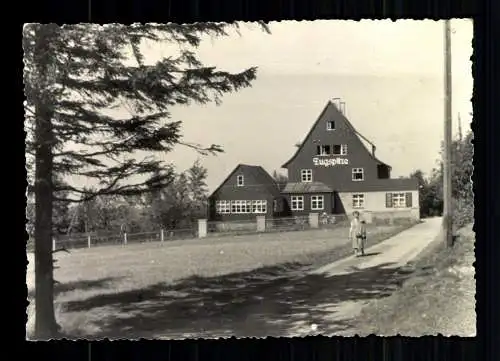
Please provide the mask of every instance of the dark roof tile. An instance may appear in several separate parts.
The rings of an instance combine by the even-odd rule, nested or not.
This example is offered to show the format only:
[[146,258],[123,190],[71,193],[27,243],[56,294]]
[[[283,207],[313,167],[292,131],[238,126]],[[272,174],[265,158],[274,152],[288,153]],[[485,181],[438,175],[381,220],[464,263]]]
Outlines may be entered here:
[[227,182],[231,177],[234,174],[238,171],[243,173],[250,174],[253,176],[257,184],[266,188],[269,193],[275,196],[280,194],[278,185],[276,182],[263,167],[259,166],[243,164],[238,164],[229,174],[223,182],[211,193],[210,197],[214,196],[221,188],[225,187]]
[[395,179],[380,179],[369,182],[351,182],[334,187],[333,188],[320,182],[313,182],[295,183],[289,182],[280,193],[291,194],[326,193],[330,193],[334,191],[341,192],[388,192],[409,191],[418,190],[418,180],[411,178],[399,178]]
[[[320,114],[309,130],[304,139],[296,150],[294,154],[287,162],[282,165],[282,168],[286,168],[298,155],[301,151],[306,141],[310,136],[328,109],[332,109],[336,114],[337,116],[342,118],[349,129],[357,136],[367,142],[371,143],[369,140],[357,131],[349,120],[336,106],[332,101],[328,101]],[[383,162],[379,159],[369,150],[368,150],[363,142],[360,142],[373,160],[378,163],[386,166],[392,168],[391,166]]]
[[301,193],[329,193],[333,192],[332,188],[331,188],[323,183],[319,182],[290,183],[292,182],[286,184],[285,188],[282,191],[282,193],[292,194]]

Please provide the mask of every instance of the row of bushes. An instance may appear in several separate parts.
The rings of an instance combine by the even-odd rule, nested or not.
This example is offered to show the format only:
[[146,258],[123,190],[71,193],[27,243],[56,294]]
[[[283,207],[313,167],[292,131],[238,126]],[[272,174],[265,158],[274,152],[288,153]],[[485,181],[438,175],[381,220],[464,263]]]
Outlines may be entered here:
[[[474,197],[471,178],[473,173],[473,135],[470,131],[465,137],[459,136],[452,142],[451,172],[452,180],[453,214],[453,222],[456,229],[460,228],[467,224],[472,223],[474,219]],[[428,177],[424,176],[423,172],[419,170],[415,171],[411,176],[417,179],[419,183],[420,193],[420,209],[422,218],[436,216],[441,216],[443,212],[443,169],[441,160],[438,167],[434,169]]]
[[454,200],[454,204],[453,223],[455,228],[458,229],[463,227],[474,222],[474,205],[473,201],[466,200],[462,199],[457,199],[459,200]]

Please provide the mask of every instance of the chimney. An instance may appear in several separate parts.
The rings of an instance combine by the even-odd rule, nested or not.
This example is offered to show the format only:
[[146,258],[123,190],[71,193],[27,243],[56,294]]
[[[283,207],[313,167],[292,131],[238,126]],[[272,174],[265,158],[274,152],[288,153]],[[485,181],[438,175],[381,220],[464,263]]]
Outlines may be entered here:
[[340,104],[340,109],[339,109],[341,113],[345,116],[346,114],[346,103],[343,101],[341,101]]
[[376,148],[375,145],[372,144],[372,154],[374,158],[375,156],[375,152]]
[[332,101],[336,108],[340,111],[340,109],[341,99],[339,98],[333,98]]

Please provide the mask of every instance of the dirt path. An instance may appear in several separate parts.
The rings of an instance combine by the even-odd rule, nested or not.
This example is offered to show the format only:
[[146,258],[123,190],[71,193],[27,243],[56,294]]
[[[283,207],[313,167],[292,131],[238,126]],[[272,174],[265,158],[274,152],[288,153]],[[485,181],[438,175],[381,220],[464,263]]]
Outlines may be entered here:
[[403,266],[419,254],[428,244],[434,240],[438,233],[441,222],[441,218],[433,218],[427,220],[384,241],[367,249],[365,257],[359,257],[351,256],[325,266],[311,272],[311,274],[326,274],[333,276],[365,269],[379,265],[387,264],[386,268],[395,268]]
[[[290,315],[297,320],[287,326],[286,335],[290,337],[314,334],[351,336],[356,334],[356,330],[350,325],[349,321],[360,314],[363,307],[372,299],[387,295],[397,288],[402,281],[407,276],[404,266],[418,255],[438,235],[441,222],[441,218],[432,218],[366,250],[366,256],[359,258],[351,256],[309,272],[309,286],[314,288],[314,283],[322,287],[307,300],[303,301],[303,314]],[[289,287],[304,287],[304,280],[298,280],[298,284]]]

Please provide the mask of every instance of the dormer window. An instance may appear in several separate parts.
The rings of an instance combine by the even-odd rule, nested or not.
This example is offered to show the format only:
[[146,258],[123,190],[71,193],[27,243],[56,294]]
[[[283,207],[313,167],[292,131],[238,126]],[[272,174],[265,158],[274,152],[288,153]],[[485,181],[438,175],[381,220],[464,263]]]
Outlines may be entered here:
[[240,187],[244,186],[244,176],[242,175],[238,175],[237,178],[237,186]]
[[341,155],[347,155],[347,144],[341,144]]
[[320,156],[330,155],[331,153],[331,146],[329,145],[318,145],[317,148],[317,154],[315,155],[322,155]]
[[333,155],[347,155],[347,144],[334,144],[333,147]]
[[329,120],[331,121],[327,121],[326,124],[327,131],[335,130],[335,121]]

